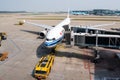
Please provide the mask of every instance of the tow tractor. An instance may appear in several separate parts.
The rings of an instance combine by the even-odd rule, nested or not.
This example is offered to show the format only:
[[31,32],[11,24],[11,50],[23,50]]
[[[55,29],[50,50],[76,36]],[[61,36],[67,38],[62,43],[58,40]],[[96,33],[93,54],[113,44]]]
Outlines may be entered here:
[[44,57],[40,58],[39,62],[36,64],[34,71],[34,76],[39,79],[46,79],[48,76],[51,70],[52,66],[54,62],[54,58],[55,56],[51,54],[50,54],[46,56],[42,56]]

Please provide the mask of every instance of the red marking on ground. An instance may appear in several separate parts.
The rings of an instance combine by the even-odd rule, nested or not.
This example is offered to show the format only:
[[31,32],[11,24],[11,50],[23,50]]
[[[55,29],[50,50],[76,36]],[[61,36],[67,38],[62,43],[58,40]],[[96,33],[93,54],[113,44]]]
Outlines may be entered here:
[[[91,70],[90,66],[90,62],[91,61],[87,60],[82,61],[84,62],[84,68],[87,69],[88,69],[89,73],[89,79],[92,80],[91,72],[90,68]],[[85,55],[88,55],[88,53],[84,50]]]
[[87,69],[88,69],[88,61],[86,60],[82,61],[84,62],[84,68]]

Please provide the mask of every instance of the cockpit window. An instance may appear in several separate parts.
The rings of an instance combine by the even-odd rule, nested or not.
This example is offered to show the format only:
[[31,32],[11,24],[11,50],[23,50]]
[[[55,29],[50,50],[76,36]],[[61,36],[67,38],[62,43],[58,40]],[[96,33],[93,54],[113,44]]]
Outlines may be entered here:
[[49,39],[47,38],[46,40],[48,41],[55,40],[55,38]]
[[52,39],[47,39],[45,40],[50,41]]

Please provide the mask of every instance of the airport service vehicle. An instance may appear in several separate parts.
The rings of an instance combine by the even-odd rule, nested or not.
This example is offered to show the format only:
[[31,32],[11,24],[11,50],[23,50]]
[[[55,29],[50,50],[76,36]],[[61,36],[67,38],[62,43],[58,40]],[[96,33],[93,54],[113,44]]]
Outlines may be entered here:
[[45,78],[43,79],[47,78],[47,77],[49,74],[51,70],[52,64],[53,66],[54,58],[56,56],[49,54],[51,55],[48,55],[44,57],[42,57],[36,65],[34,71],[34,76],[37,78]]
[[4,53],[0,53],[0,61],[4,61],[7,57],[8,59],[8,53],[6,52]]
[[5,32],[1,32],[0,34],[1,40],[6,40],[7,38],[7,34]]
[[0,45],[1,47],[1,42],[2,40],[6,40],[7,38],[7,37],[6,33],[2,32],[0,32]]
[[64,37],[64,33],[65,31],[64,26],[69,26],[70,22],[69,13],[66,19],[65,19],[60,23],[54,27],[45,25],[32,23],[24,20],[24,22],[30,24],[38,26],[45,28],[45,30],[44,30],[39,33],[40,37],[41,38],[45,38],[44,45],[44,46],[48,48],[52,48],[56,47],[57,44],[61,42]]
[[24,21],[19,21],[18,25],[23,25],[24,23]]

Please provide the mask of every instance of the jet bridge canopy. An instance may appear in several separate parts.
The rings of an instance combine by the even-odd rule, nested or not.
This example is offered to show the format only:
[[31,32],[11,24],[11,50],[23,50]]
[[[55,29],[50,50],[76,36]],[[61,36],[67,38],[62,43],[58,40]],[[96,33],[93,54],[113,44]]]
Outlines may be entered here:
[[97,34],[98,35],[94,34],[83,34],[77,33],[75,34],[74,35],[74,45],[79,46],[94,46],[105,47],[116,48],[120,48],[120,36],[118,35],[111,35]]

